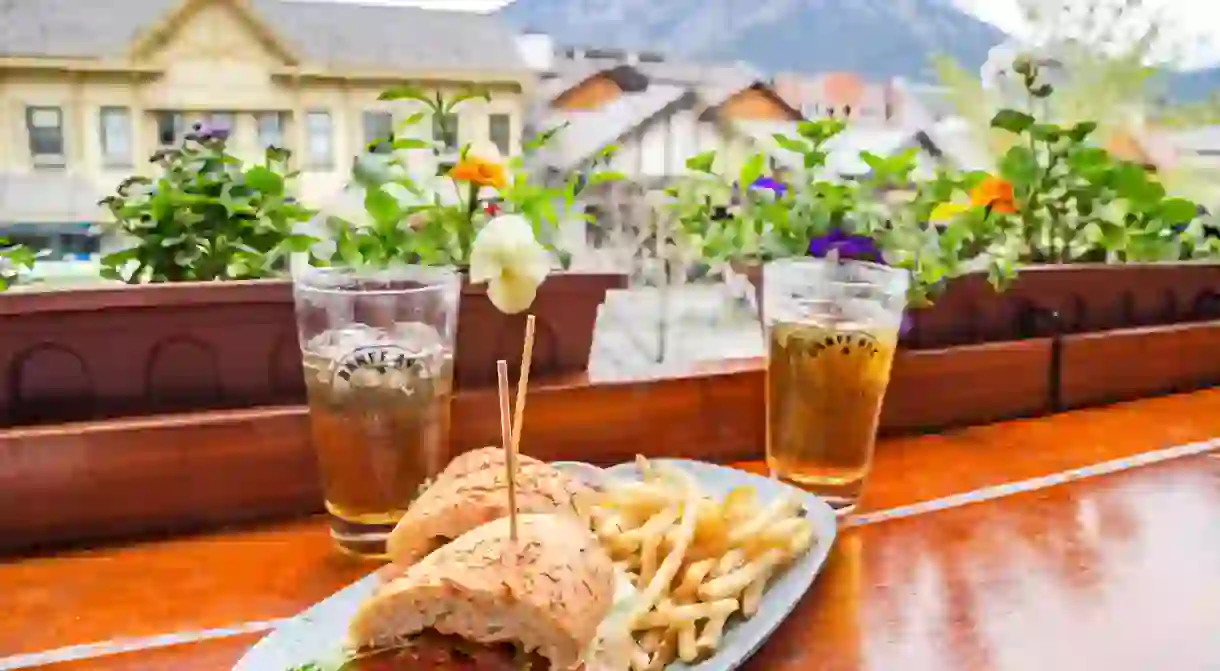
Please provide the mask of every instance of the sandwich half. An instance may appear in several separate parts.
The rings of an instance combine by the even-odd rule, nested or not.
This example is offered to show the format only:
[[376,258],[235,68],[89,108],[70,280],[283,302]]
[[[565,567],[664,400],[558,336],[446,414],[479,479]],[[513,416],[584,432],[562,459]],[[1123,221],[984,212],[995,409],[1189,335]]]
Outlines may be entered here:
[[618,666],[595,662],[616,597],[616,574],[610,558],[579,520],[568,515],[520,514],[518,540],[509,538],[509,520],[505,517],[471,530],[416,563],[363,604],[349,624],[348,645],[352,658],[344,668],[354,671],[605,671]]
[[[482,524],[505,517],[508,513],[506,455],[502,448],[489,447],[462,454],[455,458],[407,510],[387,539],[387,557],[400,569],[409,567],[443,544]],[[576,514],[578,497],[588,490],[587,486],[546,463],[524,455],[518,455],[516,472],[518,513],[553,513]]]

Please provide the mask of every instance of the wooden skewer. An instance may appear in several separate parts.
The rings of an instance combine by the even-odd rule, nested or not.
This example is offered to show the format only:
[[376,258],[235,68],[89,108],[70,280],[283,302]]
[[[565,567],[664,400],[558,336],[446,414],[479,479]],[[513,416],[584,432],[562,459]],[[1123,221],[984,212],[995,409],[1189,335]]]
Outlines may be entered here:
[[517,390],[510,444],[506,449],[509,474],[509,495],[511,512],[510,533],[512,539],[516,540],[516,490],[515,475],[517,471],[517,458],[523,427],[523,420],[535,335],[535,317],[531,313],[527,317],[521,367]]
[[513,448],[513,433],[511,415],[507,361],[499,360],[497,364],[498,390],[502,444],[507,455],[506,462],[508,485],[508,498],[510,533],[510,539],[515,542],[517,538],[517,516],[515,475],[516,471],[516,461]]

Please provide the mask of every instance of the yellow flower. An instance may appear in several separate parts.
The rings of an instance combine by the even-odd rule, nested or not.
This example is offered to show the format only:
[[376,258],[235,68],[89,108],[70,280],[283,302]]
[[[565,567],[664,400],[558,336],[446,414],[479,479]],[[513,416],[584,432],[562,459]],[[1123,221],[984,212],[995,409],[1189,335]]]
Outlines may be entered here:
[[492,187],[498,190],[503,189],[506,184],[506,173],[503,165],[467,154],[448,174],[453,181],[468,182],[479,187]]
[[479,232],[472,246],[469,271],[470,281],[476,284],[486,282],[488,286],[487,294],[494,306],[505,314],[516,314],[528,309],[535,299],[538,288],[550,272],[551,258],[547,251],[534,237],[533,228],[528,220],[518,215],[504,215],[491,219]]
[[948,223],[958,216],[970,210],[971,206],[967,204],[950,202],[946,202],[938,205],[933,209],[929,217],[929,221],[933,223]]

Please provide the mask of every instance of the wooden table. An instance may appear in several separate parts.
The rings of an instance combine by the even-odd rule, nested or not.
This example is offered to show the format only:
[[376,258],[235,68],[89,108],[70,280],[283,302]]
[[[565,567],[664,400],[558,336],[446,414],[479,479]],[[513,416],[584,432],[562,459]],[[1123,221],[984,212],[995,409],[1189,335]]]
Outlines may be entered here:
[[[1014,671],[1212,671],[1220,668],[1220,444],[1220,390],[882,443],[860,514],[847,520],[825,571],[794,613],[748,665],[747,670]],[[10,560],[0,567],[0,669],[224,671],[270,627],[369,571],[371,566],[342,558],[331,549],[323,520],[314,518],[208,535]]]

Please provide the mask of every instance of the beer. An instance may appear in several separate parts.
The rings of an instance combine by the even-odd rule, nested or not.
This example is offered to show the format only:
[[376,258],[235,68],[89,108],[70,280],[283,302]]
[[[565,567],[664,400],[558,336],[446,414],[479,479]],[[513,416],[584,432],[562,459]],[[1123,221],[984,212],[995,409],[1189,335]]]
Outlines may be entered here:
[[870,467],[878,423],[896,345],[897,333],[849,323],[820,323],[793,321],[771,321],[768,336],[767,385],[767,461],[772,472],[777,478],[819,495],[844,512],[854,506]]
[[449,419],[452,390],[452,354],[429,326],[407,323],[388,331],[357,324],[320,334],[302,347],[313,442],[318,460],[326,509],[332,518],[332,533],[341,549],[355,554],[377,556],[384,554],[384,540],[411,503],[448,461]]

